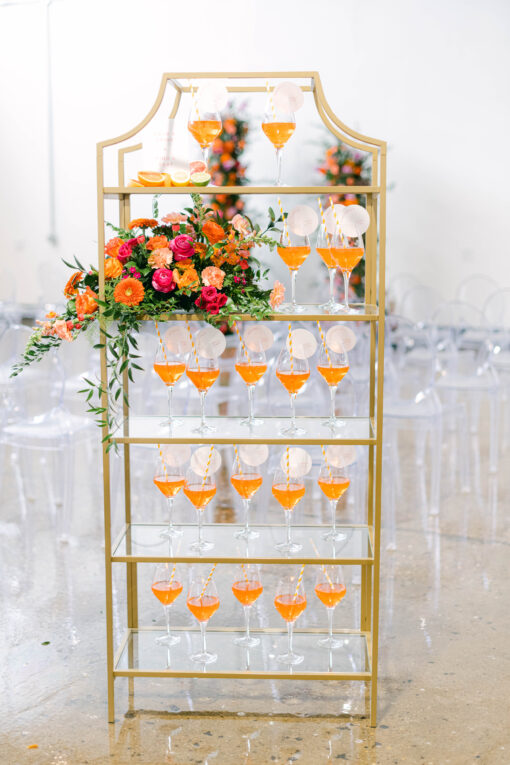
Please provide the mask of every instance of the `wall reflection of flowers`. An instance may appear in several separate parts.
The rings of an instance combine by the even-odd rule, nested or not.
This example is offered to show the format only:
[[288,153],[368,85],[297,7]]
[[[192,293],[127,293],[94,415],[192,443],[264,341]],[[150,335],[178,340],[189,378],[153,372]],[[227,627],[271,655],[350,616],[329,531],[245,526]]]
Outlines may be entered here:
[[[242,103],[239,107],[234,107],[233,102],[229,102],[222,123],[222,131],[212,144],[209,165],[213,183],[218,186],[241,186],[247,184],[246,171],[246,166],[242,161],[242,156],[246,146],[246,141],[249,129],[249,124],[246,113],[246,103]],[[245,209],[245,203],[243,198],[236,194],[216,194],[209,204],[222,218],[230,219]]]

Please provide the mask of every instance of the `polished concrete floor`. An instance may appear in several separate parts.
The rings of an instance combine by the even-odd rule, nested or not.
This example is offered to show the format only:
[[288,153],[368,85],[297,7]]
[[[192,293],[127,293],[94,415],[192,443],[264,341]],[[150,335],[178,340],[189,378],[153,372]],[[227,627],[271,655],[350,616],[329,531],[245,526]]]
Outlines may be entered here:
[[[390,537],[385,521],[382,564],[379,726],[369,728],[363,684],[243,681],[143,679],[136,682],[132,696],[126,679],[116,681],[116,723],[106,723],[105,641],[102,529],[94,467],[85,468],[92,455],[81,454],[82,477],[76,493],[70,543],[57,543],[48,497],[47,466],[32,458],[25,466],[24,500],[16,464],[4,455],[0,536],[1,585],[0,640],[1,671],[0,762],[4,765],[76,765],[84,763],[164,763],[224,765],[287,763],[314,765],[331,762],[430,764],[510,763],[510,730],[507,722],[510,675],[508,574],[510,547],[508,512],[510,496],[510,453],[502,454],[498,475],[488,475],[484,434],[471,442],[471,493],[460,493],[454,471],[455,452],[445,444],[441,512],[437,518],[426,513],[427,472],[416,467],[409,441],[402,441],[400,450],[402,493],[397,499],[396,551],[385,551]],[[151,566],[140,570],[141,608],[145,621],[161,625],[162,615],[150,591]],[[354,626],[360,598],[355,572],[348,572],[348,593],[337,618],[340,626]],[[134,477],[138,516],[154,520],[163,512],[141,488],[144,465]],[[116,576],[115,621],[118,635],[124,621],[121,571]],[[242,623],[232,597],[225,598],[225,617]],[[257,617],[275,624],[270,596]],[[221,572],[217,583],[220,589],[229,589],[229,572]],[[233,518],[227,504],[216,509],[216,517]],[[307,618],[318,621],[324,616],[312,604]],[[345,505],[345,515],[356,511]]]

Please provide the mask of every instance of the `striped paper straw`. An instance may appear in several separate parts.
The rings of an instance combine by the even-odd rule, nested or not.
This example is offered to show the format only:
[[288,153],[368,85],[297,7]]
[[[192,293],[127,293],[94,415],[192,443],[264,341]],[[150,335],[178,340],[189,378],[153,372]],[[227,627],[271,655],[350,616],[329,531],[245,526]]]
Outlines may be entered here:
[[233,446],[236,460],[238,467],[239,472],[242,476],[242,471],[241,464],[238,452],[237,445],[234,444]]
[[331,367],[333,366],[332,362],[327,346],[324,334],[319,320],[316,321],[319,331],[320,335],[329,365]]
[[214,563],[205,582],[204,586],[200,595],[200,600],[202,599],[209,583],[214,573],[217,563]]
[[324,213],[320,197],[318,197],[318,203],[320,211],[322,222],[324,226],[328,248],[330,251],[330,255],[331,253],[331,239],[328,231],[326,226],[326,222]]
[[155,321],[155,326],[159,341],[162,349],[166,364],[168,365],[168,359],[167,357],[165,344],[160,333],[158,323],[156,319]]
[[305,568],[306,564],[303,564],[300,571],[297,582],[295,592],[293,598],[293,602],[295,602],[297,598],[300,586],[302,581]]
[[293,354],[292,333],[292,325],[290,321],[289,320],[288,329],[289,346],[290,360],[290,367],[291,375],[293,372]]
[[268,93],[271,110],[274,121],[276,121],[276,113],[272,96],[272,92],[269,84],[269,80],[266,80],[266,89]]
[[324,445],[321,445],[321,449],[329,475],[329,476],[332,481],[332,474],[331,469],[329,463],[327,459],[326,453]]
[[198,371],[200,371],[200,367],[199,360],[190,325],[188,320],[186,317],[186,325],[188,332],[196,364],[197,364]]
[[195,94],[194,86],[189,80],[190,84],[190,89],[192,101],[192,106],[196,112],[196,116],[197,120],[198,120],[200,116],[198,107],[198,103]]
[[178,564],[174,564],[172,570],[171,576],[169,582],[169,584],[171,584],[174,578],[176,570],[176,565]]
[[289,448],[287,445],[286,452],[286,472],[287,486],[287,490],[289,489],[290,481],[290,461]]
[[338,228],[339,234],[343,243],[343,236],[338,218],[333,201],[331,196],[329,196],[329,200],[332,211],[336,224]]
[[235,330],[241,345],[241,347],[249,363],[250,359],[250,358],[244,342],[242,338],[241,334],[238,328],[236,321],[233,321],[233,326]]
[[283,222],[284,233],[287,240],[289,246],[291,243],[290,236],[288,230],[282,204],[280,198],[278,197],[277,199]]
[[164,458],[161,446],[159,443],[157,445],[159,452],[165,477],[168,481],[168,475]]
[[250,581],[249,580],[245,564],[241,563],[240,565],[246,582]]
[[211,444],[205,471],[204,478],[203,476],[202,489],[205,485],[206,479],[207,478],[211,460],[214,447],[212,444]]

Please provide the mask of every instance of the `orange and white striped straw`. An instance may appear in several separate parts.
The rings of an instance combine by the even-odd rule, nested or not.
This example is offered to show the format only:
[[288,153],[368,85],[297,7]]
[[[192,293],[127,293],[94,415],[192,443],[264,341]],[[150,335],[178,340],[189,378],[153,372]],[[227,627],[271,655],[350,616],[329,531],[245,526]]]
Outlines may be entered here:
[[159,452],[165,477],[168,481],[168,475],[164,458],[161,446],[159,443],[157,445]]
[[318,327],[321,339],[328,361],[330,367],[332,367],[333,366],[332,362],[327,346],[325,337],[319,320],[316,321]]
[[269,84],[269,80],[266,79],[266,89],[268,93],[271,110],[272,112],[273,120],[276,121],[276,113],[272,96],[272,92]]
[[200,600],[203,597],[208,585],[211,580],[215,570],[217,563],[214,563],[205,582],[204,586],[200,595]]
[[171,576],[169,580],[169,584],[171,584],[174,578],[176,572],[176,568],[177,564],[174,564],[172,570]]
[[211,460],[214,448],[214,445],[211,444],[207,462],[206,465],[205,473],[203,477],[202,488],[206,485],[205,484],[207,478]]
[[324,446],[325,445],[321,445],[321,450],[323,455],[330,479],[332,480],[333,477],[329,463],[327,459],[326,452]]
[[297,582],[296,587],[293,598],[294,602],[297,598],[300,586],[302,581],[305,568],[306,564],[303,564],[300,571]]
[[327,229],[325,217],[320,197],[318,197],[318,203],[320,211],[322,222],[324,226],[326,236],[326,240],[328,245],[328,249],[329,249],[331,254],[331,239],[329,233]]
[[332,211],[339,234],[343,242],[343,236],[338,218],[333,201],[331,196],[329,196],[329,200]]
[[[333,583],[328,573],[325,565],[324,564],[320,564],[322,570],[330,586],[333,586]],[[317,558],[319,558],[320,557],[319,552],[315,544],[314,540],[310,537],[310,541],[311,545],[313,548]]]
[[245,564],[241,563],[240,565],[246,582],[249,582],[248,574],[247,573]]
[[156,319],[155,322],[155,326],[158,337],[163,353],[165,360],[165,362],[168,366],[168,357],[167,357],[165,344],[160,333],[158,323]]
[[286,452],[286,473],[287,491],[289,490],[290,480],[290,459],[289,448],[287,445]]
[[197,100],[196,98],[194,86],[191,82],[192,81],[188,81],[190,84],[190,90],[192,101],[192,106],[196,113],[196,115],[197,121],[200,117]]
[[239,472],[242,476],[242,471],[241,464],[238,452],[237,445],[234,444],[233,446],[236,460],[238,467]]
[[198,371],[200,371],[200,367],[199,360],[191,329],[188,319],[186,317],[186,325],[190,340],[195,361],[197,365]]
[[285,236],[289,246],[291,243],[290,237],[287,226],[283,208],[281,201],[282,200],[278,197],[277,199],[282,218],[283,222],[283,227]]
[[250,361],[250,358],[244,342],[242,338],[241,334],[238,328],[236,321],[233,321],[233,326],[235,330],[239,340],[242,349],[245,355],[248,362]]

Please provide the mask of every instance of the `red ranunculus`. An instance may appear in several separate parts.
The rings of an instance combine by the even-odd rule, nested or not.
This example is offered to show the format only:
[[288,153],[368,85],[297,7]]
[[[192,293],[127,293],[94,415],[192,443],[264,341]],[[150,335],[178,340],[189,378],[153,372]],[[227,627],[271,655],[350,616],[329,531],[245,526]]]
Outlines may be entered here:
[[217,300],[214,300],[209,302],[206,306],[206,311],[209,313],[214,315],[219,313],[219,304]]
[[185,234],[180,234],[170,241],[169,245],[173,252],[175,261],[181,261],[192,257],[195,251],[193,244],[193,239],[189,236]]
[[202,288],[201,295],[203,299],[206,303],[210,301],[215,299],[218,293],[216,288],[212,286],[206,286]]
[[244,260],[241,260],[239,264],[240,268],[244,270],[248,269],[250,267],[248,261]]
[[223,307],[226,303],[228,298],[226,297],[228,296],[223,293],[218,293],[215,303],[216,301],[219,306],[219,307]]
[[155,290],[164,293],[168,293],[176,289],[176,284],[171,270],[166,268],[161,268],[156,270],[155,270],[152,276],[152,285]]

